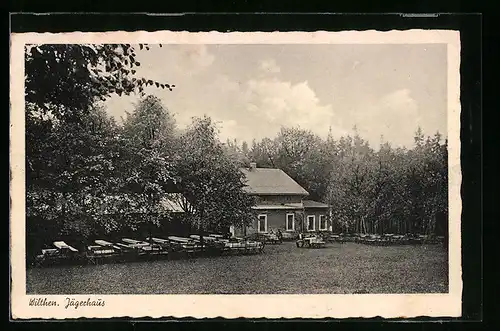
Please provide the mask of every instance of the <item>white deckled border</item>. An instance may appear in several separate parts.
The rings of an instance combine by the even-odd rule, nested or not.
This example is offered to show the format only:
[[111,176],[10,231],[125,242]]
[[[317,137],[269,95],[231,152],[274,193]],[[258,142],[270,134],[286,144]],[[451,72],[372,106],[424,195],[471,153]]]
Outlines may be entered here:
[[[372,317],[379,316],[387,318],[424,316],[435,317],[461,317],[462,280],[461,275],[461,198],[460,194],[461,178],[460,153],[460,39],[458,31],[431,30],[383,31],[371,31],[318,32],[234,32],[230,33],[208,32],[119,32],[88,33],[80,32],[55,34],[47,33],[11,34],[11,123],[10,127],[11,197],[10,237],[11,257],[11,309],[13,318],[67,318],[90,317],[100,318],[121,317],[185,317],[208,318],[215,317],[236,318],[240,317],[255,318],[325,318]],[[50,43],[129,43],[140,43],[208,44],[428,44],[439,43],[448,44],[448,128],[449,150],[449,294],[444,294],[358,295],[145,295],[90,295],[94,299],[100,298],[106,302],[104,307],[63,308],[66,295],[43,295],[49,300],[55,300],[60,303],[60,307],[28,307],[29,299],[41,296],[26,295],[25,240],[25,168],[24,69],[24,45]],[[85,300],[90,296],[72,295],[72,299]]]

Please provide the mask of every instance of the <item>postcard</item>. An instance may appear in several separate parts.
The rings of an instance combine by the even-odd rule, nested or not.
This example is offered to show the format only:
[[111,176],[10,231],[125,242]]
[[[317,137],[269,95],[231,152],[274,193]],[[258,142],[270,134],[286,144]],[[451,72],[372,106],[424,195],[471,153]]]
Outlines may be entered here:
[[136,318],[334,318],[381,317],[385,318],[460,317],[462,289],[461,262],[460,69],[460,37],[458,31],[436,30],[374,31],[329,32],[124,32],[20,33],[11,35],[10,184],[11,202],[10,217],[11,307],[13,319]]

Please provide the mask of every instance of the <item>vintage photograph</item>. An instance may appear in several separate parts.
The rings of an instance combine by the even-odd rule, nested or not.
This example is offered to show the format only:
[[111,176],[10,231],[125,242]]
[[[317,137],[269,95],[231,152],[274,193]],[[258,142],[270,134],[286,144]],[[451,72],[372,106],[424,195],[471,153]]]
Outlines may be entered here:
[[[450,218],[449,155],[450,133],[449,48],[446,43],[433,42],[407,43],[332,43],[184,42],[152,41],[147,39],[119,42],[36,42],[24,44],[24,168],[25,194],[24,247],[25,293],[32,298],[29,305],[48,305],[46,295],[189,295],[450,294],[450,249],[450,227],[457,228],[461,220]],[[99,306],[105,301],[96,297],[72,305]],[[72,306],[70,298],[60,306]]]

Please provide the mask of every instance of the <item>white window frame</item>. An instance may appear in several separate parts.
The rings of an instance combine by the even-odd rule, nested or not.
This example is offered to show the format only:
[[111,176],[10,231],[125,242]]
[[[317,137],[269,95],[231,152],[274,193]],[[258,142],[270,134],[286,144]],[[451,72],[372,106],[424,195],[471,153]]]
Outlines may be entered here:
[[[266,233],[267,231],[267,214],[259,214],[257,220],[257,227],[258,233]],[[261,221],[261,217],[264,217],[265,227],[265,231],[261,231],[260,223]]]
[[[315,230],[315,215],[308,215],[307,218],[307,231],[310,232],[314,232]],[[310,227],[309,228],[310,220],[312,218],[313,225],[312,229],[309,229]]]
[[[327,224],[326,215],[319,215],[319,231],[326,231],[328,228]],[[322,227],[321,228],[321,224],[323,218],[324,224],[326,226]]]
[[[293,213],[288,213],[286,214],[285,227],[286,231],[295,231],[295,214]],[[290,230],[288,227],[288,222],[289,216],[292,216],[292,226]]]

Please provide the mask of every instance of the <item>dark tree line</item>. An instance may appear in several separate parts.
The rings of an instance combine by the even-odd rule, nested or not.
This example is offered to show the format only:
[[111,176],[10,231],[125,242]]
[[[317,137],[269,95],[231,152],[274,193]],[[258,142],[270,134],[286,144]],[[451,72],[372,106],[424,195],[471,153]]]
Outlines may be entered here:
[[327,203],[332,206],[332,215],[335,231],[363,233],[391,233],[438,234],[443,235],[447,232],[448,192],[447,141],[438,133],[431,137],[425,137],[421,129],[417,129],[414,136],[414,146],[410,148],[393,148],[389,142],[383,142],[378,150],[374,150],[357,132],[356,127],[353,134],[335,140],[331,134],[324,140],[310,131],[297,128],[283,128],[274,139],[266,138],[260,141],[238,143],[234,141],[227,141],[226,145],[234,159],[243,166],[254,160],[261,167],[270,167],[281,168],[306,189],[310,194],[309,198]]

